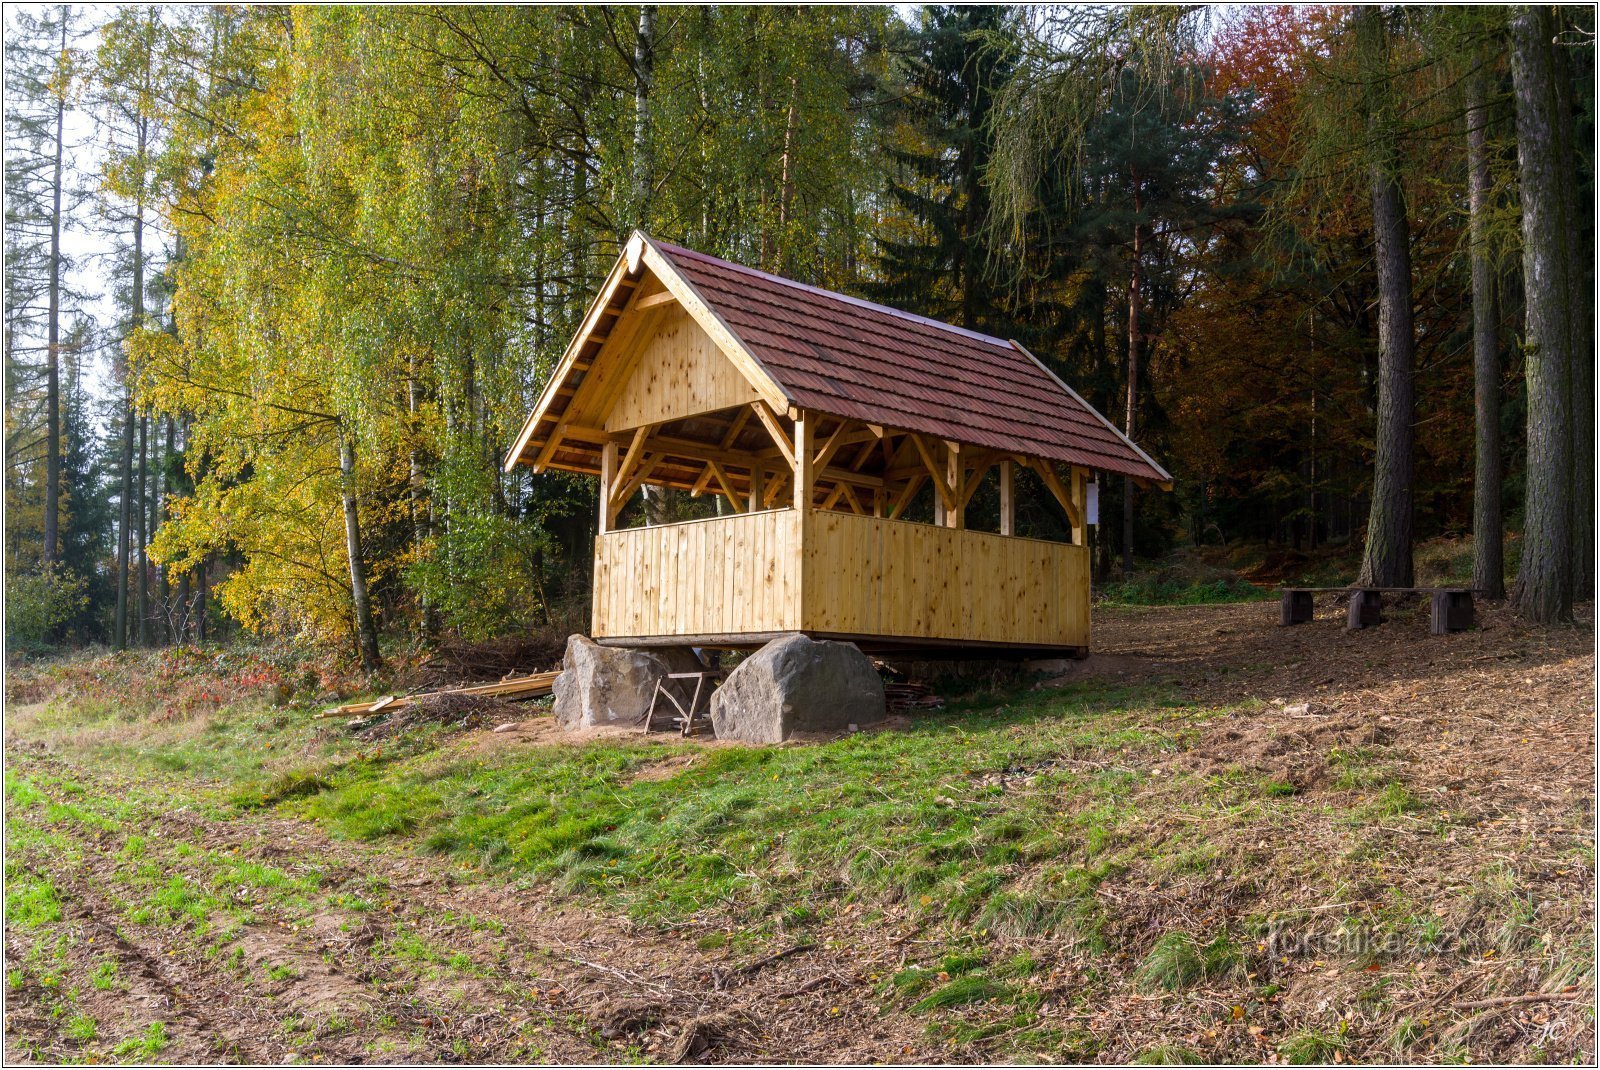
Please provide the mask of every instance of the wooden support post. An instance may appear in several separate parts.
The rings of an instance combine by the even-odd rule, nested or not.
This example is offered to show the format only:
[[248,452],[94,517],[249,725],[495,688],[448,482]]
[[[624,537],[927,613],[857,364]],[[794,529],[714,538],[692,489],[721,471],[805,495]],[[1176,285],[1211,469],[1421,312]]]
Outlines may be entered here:
[[1431,634],[1440,635],[1470,629],[1474,623],[1475,614],[1472,591],[1464,589],[1440,589],[1432,592],[1431,605]]
[[1348,610],[1347,625],[1348,630],[1358,630],[1384,623],[1381,613],[1382,605],[1382,594],[1376,590],[1356,589],[1351,592]]
[[795,419],[793,451],[794,489],[794,508],[803,512],[811,508],[814,488],[814,477],[812,443],[814,423],[803,410]]
[[612,504],[612,486],[616,476],[618,465],[618,448],[616,442],[609,440],[603,444],[601,452],[601,463],[600,498],[598,532],[603,535],[613,529],[617,512]]
[[1076,515],[1071,518],[1073,544],[1081,546],[1087,546],[1087,470],[1079,467],[1074,467],[1071,471],[1070,496],[1076,508]]
[[1291,626],[1311,622],[1314,617],[1314,609],[1313,592],[1309,590],[1285,588],[1282,592],[1280,610],[1280,626]]
[[1000,500],[1000,535],[1012,537],[1015,533],[1014,470],[1013,460],[1006,458],[1000,462],[999,488]]
[[963,494],[965,467],[959,443],[945,442],[946,460],[946,482],[951,491],[951,505],[946,511],[947,526],[956,529],[964,528],[965,503]]
[[763,468],[758,464],[754,464],[751,469],[749,484],[748,511],[755,512],[764,508],[763,487]]

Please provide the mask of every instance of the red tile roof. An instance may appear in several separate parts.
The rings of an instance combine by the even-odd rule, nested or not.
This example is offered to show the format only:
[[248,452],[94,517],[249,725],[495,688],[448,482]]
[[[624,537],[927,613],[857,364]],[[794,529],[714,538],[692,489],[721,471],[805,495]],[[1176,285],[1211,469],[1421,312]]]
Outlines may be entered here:
[[1171,481],[1168,474],[1025,350],[1014,343],[833,292],[821,290],[674,245],[654,241],[655,246],[689,282],[797,406],[822,413],[1163,483]]

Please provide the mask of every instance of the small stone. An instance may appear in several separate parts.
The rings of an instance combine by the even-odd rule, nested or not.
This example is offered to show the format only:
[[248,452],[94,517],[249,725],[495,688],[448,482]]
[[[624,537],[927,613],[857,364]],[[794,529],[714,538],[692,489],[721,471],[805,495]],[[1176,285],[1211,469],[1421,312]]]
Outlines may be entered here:
[[504,733],[513,731],[520,727],[520,722],[509,722],[496,726],[493,730],[494,733]]

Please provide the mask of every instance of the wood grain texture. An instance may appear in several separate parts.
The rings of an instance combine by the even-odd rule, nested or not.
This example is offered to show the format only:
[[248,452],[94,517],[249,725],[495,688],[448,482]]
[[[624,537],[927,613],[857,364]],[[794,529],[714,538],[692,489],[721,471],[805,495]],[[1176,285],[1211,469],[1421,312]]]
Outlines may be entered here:
[[843,513],[784,509],[603,534],[596,541],[593,635],[597,638],[751,634],[796,631],[1030,646],[1083,647],[1089,645],[1089,561],[1085,547]]
[[760,396],[743,374],[727,359],[686,310],[678,307],[660,309],[658,322],[647,336],[639,340],[630,375],[605,418],[606,430],[618,431],[707,413],[749,403]]
[[894,637],[1060,646],[1089,645],[1089,563],[1085,547],[848,514],[816,512],[806,516],[803,581],[803,630]]

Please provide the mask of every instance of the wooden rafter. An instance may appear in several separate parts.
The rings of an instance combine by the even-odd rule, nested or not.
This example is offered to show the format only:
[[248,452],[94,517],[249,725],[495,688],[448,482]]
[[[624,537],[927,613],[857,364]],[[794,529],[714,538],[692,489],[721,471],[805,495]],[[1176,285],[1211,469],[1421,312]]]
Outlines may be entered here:
[[890,519],[898,519],[913,500],[922,483],[928,476],[924,473],[917,473],[908,480],[901,492],[894,500],[889,513]]
[[770,509],[782,494],[790,481],[791,475],[789,471],[779,469],[776,473],[774,478],[766,487],[763,499],[763,506]]
[[629,446],[620,464],[616,477],[608,492],[611,499],[615,500],[621,487],[626,484],[634,470],[640,461],[643,445],[651,429],[648,425],[635,430]]
[[735,414],[727,431],[720,442],[720,448],[725,451],[730,450],[738,436],[742,432],[752,413],[751,407],[746,406],[740,408]]
[[618,260],[591,304],[578,330],[574,335],[534,408],[526,420],[502,467],[509,472],[518,463],[540,424],[550,416],[550,410],[565,384],[568,374],[615,297],[622,291],[631,298],[638,282],[628,276],[636,269],[629,267],[625,257]]
[[634,302],[634,306],[638,311],[677,302],[677,297],[669,290],[664,290],[647,296],[641,297]]
[[921,435],[911,434],[909,437],[927,472],[931,477],[936,491],[947,509],[955,506],[954,497],[947,482],[945,473],[923,441]]
[[619,510],[646,481],[660,462],[662,458],[656,455],[651,455],[642,463],[634,476],[628,480],[621,492],[612,498],[612,504],[615,509]]
[[861,502],[851,487],[847,484],[842,483],[838,485],[840,490],[842,499],[849,504],[853,511],[857,515],[865,515],[865,511]]
[[989,470],[996,463],[994,457],[986,457],[979,460],[966,476],[960,498],[960,504],[964,507],[969,504],[976,491],[981,485]]
[[715,461],[707,462],[709,469],[720,486],[735,513],[743,513],[744,509],[740,497],[735,491],[731,481],[720,465]]
[[1041,459],[1030,463],[1030,467],[1039,475],[1041,480],[1065,511],[1069,521],[1075,527],[1082,524],[1081,513],[1069,492],[1062,483],[1052,464]]
[[771,436],[778,450],[792,469],[795,465],[796,459],[795,450],[787,432],[783,428],[776,415],[763,400],[752,401],[752,408]]
[[847,420],[842,420],[822,448],[817,453],[813,461],[813,467],[819,470],[825,468],[837,450],[844,444],[842,440],[849,423]]

